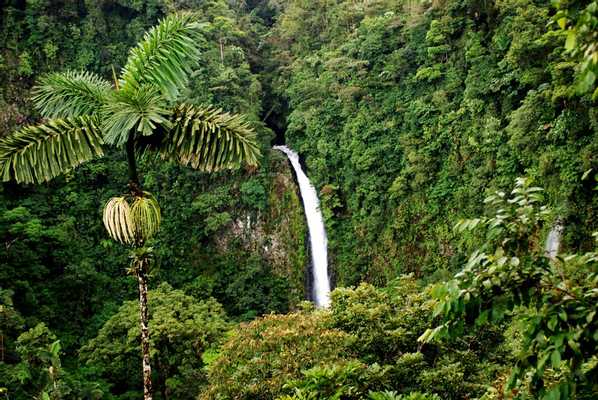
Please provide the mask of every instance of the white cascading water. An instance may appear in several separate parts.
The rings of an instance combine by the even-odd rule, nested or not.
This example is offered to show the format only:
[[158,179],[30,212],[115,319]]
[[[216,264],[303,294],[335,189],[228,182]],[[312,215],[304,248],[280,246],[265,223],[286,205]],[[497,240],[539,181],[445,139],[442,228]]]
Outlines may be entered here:
[[548,235],[545,246],[545,252],[546,256],[552,260],[554,260],[558,254],[560,246],[562,234],[563,234],[564,228],[562,220],[558,219],[557,220],[551,229]]
[[312,262],[313,282],[313,296],[316,306],[321,307],[328,307],[330,303],[330,283],[328,274],[327,251],[327,238],[322,215],[319,205],[319,200],[315,189],[304,172],[300,163],[298,154],[286,146],[274,146],[273,148],[286,154],[292,165],[295,171],[300,190],[309,231],[309,236]]

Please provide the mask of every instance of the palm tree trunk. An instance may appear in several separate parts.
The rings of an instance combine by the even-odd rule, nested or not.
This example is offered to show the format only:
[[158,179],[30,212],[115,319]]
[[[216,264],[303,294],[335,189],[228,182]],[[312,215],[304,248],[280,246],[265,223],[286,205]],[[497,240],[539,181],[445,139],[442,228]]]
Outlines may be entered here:
[[138,261],[136,271],[139,288],[139,303],[140,317],[141,337],[142,359],[143,380],[144,392],[144,400],[152,400],[152,385],[151,374],[150,355],[148,307],[147,308],[148,272],[148,260],[144,258]]
[[[150,357],[149,326],[149,322],[147,301],[148,283],[149,261],[147,257],[143,257],[135,261],[135,273],[138,279],[139,297],[140,324],[141,336],[142,364],[144,395],[144,400],[152,400],[153,396]],[[129,190],[134,197],[142,194],[137,171],[133,136],[131,135],[126,145],[126,151],[128,163],[129,181]],[[140,248],[144,244],[141,242],[134,247]]]
[[129,189],[132,195],[141,195],[142,193],[141,186],[139,180],[136,163],[135,154],[135,148],[134,139],[132,135],[127,142],[126,147],[126,152],[128,164],[129,184]]

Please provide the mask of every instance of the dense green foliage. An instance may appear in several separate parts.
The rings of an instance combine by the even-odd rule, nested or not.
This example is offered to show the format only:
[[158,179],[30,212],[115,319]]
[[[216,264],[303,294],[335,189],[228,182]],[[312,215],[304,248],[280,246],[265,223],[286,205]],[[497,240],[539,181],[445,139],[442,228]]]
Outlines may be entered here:
[[[235,174],[217,173],[210,177],[169,164],[163,165],[148,158],[142,160],[140,170],[149,171],[141,177],[144,188],[156,194],[165,218],[159,234],[153,242],[157,262],[152,272],[155,282],[168,282],[201,300],[214,295],[234,317],[248,318],[269,311],[285,311],[303,296],[304,240],[305,230],[300,207],[288,169],[278,160],[263,159],[261,170],[248,169]],[[101,225],[101,208],[111,196],[121,193],[126,182],[126,163],[120,153],[107,152],[102,164],[92,162],[40,188],[3,184],[0,202],[2,249],[0,260],[0,286],[19,314],[20,322],[2,329],[2,355],[8,366],[21,362],[15,344],[21,333],[43,321],[61,341],[65,368],[71,371],[82,370],[76,351],[93,338],[124,301],[135,299],[135,284],[124,276],[128,263],[125,251],[109,241]],[[211,103],[228,111],[245,113],[257,128],[262,146],[268,146],[271,133],[257,121],[260,110],[260,86],[239,46],[244,36],[240,20],[224,2],[70,2],[58,8],[49,1],[11,2],[2,5],[2,67],[1,114],[3,135],[13,130],[15,125],[37,120],[28,92],[35,78],[46,72],[70,69],[90,69],[104,79],[112,81],[112,64],[117,71],[127,60],[127,49],[137,41],[142,33],[168,12],[192,9],[204,23],[199,60],[183,98],[189,103],[199,105]],[[31,396],[41,394],[42,387],[29,387],[25,381],[12,381],[9,394],[13,397],[16,382]],[[274,251],[264,250],[274,236],[285,240]],[[252,237],[247,234],[252,227],[259,224],[263,234]],[[271,209],[265,207],[279,199],[287,200]],[[83,381],[89,378],[80,374],[72,379]],[[293,221],[289,226],[280,226],[282,221]],[[43,48],[54,50],[48,57]],[[204,203],[210,196],[217,201]]]
[[507,188],[516,177],[526,175],[545,188],[550,205],[557,209],[567,226],[565,242],[571,250],[591,248],[590,234],[598,225],[591,183],[580,179],[587,169],[597,170],[597,124],[595,108],[589,97],[577,97],[575,79],[577,62],[565,54],[563,34],[548,26],[553,10],[545,3],[526,0],[419,2],[378,1],[353,3],[348,1],[331,2],[323,1],[291,1],[275,27],[276,49],[272,51],[282,62],[279,90],[290,106],[286,140],[305,156],[310,175],[324,191],[324,206],[328,211],[334,271],[340,284],[355,284],[362,279],[383,284],[398,273],[414,272],[419,276],[442,278],[462,261],[450,227],[461,218],[481,213],[482,198],[496,190]]
[[587,1],[556,1],[555,3],[557,10],[556,14],[552,17],[552,21],[556,23],[566,35],[565,48],[573,58],[578,60],[579,64],[576,77],[577,91],[582,94],[593,91],[592,98],[594,99],[598,98],[598,87],[596,87],[596,80],[598,69],[598,43],[595,32],[598,27],[598,3]]
[[473,252],[466,265],[453,281],[436,288],[435,294],[441,301],[438,305],[435,314],[444,316],[447,322],[421,336],[421,340],[427,341],[444,334],[460,336],[466,324],[474,320],[476,325],[484,325],[488,321],[499,324],[506,316],[517,316],[523,329],[523,340],[518,362],[513,370],[507,389],[518,388],[534,397],[546,399],[593,398],[598,390],[598,367],[596,351],[598,347],[598,322],[597,311],[598,289],[598,255],[595,251],[580,255],[570,255],[550,261],[546,256],[544,248],[534,243],[534,235],[542,221],[549,215],[542,203],[541,188],[531,187],[526,179],[519,179],[511,197],[502,192],[488,198],[487,202],[496,210],[496,216],[462,221],[457,226],[458,230],[484,228],[487,240],[481,248]]
[[[377,0],[67,0],[7,0],[0,5],[0,136],[42,120],[33,105],[45,106],[44,91],[30,91],[38,79],[54,86],[61,75],[45,74],[70,70],[90,70],[72,89],[90,92],[90,102],[76,104],[75,114],[91,112],[104,93],[102,84],[90,86],[85,82],[113,82],[127,62],[128,51],[156,21],[173,12],[193,11],[201,22],[196,63],[180,99],[193,106],[179,110],[178,119],[209,112],[205,105],[247,115],[260,141],[261,167],[208,175],[148,157],[140,159],[141,183],[161,204],[161,226],[152,243],[156,261],[151,273],[150,307],[156,399],[340,399],[405,400],[594,398],[598,390],[596,246],[591,234],[598,230],[597,161],[598,148],[596,7],[595,1],[475,0],[415,1]],[[66,176],[37,187],[7,183],[0,185],[0,399],[138,399],[141,391],[135,282],[126,277],[126,252],[108,237],[100,221],[105,201],[121,193],[127,181],[124,154],[102,149],[104,160],[83,165]],[[337,287],[330,310],[316,310],[305,303],[308,259],[305,220],[287,159],[268,147],[284,141],[302,155],[309,176],[319,192],[328,233],[330,270]],[[560,258],[550,261],[543,251],[548,232],[559,220],[565,226]],[[24,140],[76,126],[68,119],[44,131],[23,130]],[[171,149],[191,148],[192,143],[172,141]],[[125,68],[130,72],[147,67],[139,60]],[[46,104],[60,114],[64,104]],[[94,149],[81,149],[82,160]]]
[[[209,386],[199,398],[206,399],[226,398],[326,399],[399,398],[424,393],[444,399],[478,398],[489,399],[511,398],[526,399],[592,399],[598,391],[597,327],[598,259],[596,252],[549,259],[537,241],[537,234],[542,222],[551,215],[544,205],[541,188],[531,186],[529,180],[520,178],[509,197],[503,191],[487,198],[491,216],[461,221],[454,228],[458,232],[483,228],[487,234],[468,238],[466,248],[476,248],[462,270],[448,283],[422,287],[411,277],[402,277],[381,290],[364,283],[354,289],[338,289],[333,292],[331,310],[266,317],[239,328],[234,336],[225,343],[218,358],[209,367]],[[329,338],[335,336],[332,347]]]
[[370,391],[394,391],[398,393],[422,392],[437,393],[443,399],[469,398],[482,395],[503,372],[503,363],[511,357],[505,346],[497,346],[502,336],[499,329],[490,327],[442,344],[419,346],[417,339],[431,323],[434,304],[427,290],[419,286],[412,277],[403,277],[384,290],[377,289],[366,283],[354,289],[338,289],[333,292],[331,311],[308,310],[283,316],[268,316],[239,327],[235,333],[222,347],[219,356],[209,367],[209,387],[199,398],[271,399],[275,398],[312,399],[365,399]]
[[[179,290],[173,290],[168,284],[163,284],[148,294],[149,306],[152,310],[149,325],[151,336],[152,364],[157,371],[158,378],[154,383],[154,390],[162,394],[163,398],[192,399],[205,382],[202,370],[202,354],[221,339],[227,327],[222,307],[215,300],[198,301]],[[124,398],[135,398],[142,383],[140,366],[139,341],[138,305],[135,301],[126,302],[103,326],[96,337],[91,340],[80,351],[82,361],[91,366],[114,385],[110,390]]]

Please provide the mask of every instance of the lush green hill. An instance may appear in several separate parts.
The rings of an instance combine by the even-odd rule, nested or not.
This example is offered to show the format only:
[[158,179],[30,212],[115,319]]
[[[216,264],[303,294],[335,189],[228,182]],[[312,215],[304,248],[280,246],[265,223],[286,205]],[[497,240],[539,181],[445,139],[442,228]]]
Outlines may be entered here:
[[[0,2],[0,136],[40,119],[30,101],[32,84],[45,73],[70,69],[88,69],[111,81],[144,31],[170,12],[192,9],[202,23],[202,55],[182,99],[245,114],[258,135],[263,156],[260,167],[208,175],[145,158],[140,161],[143,187],[155,194],[162,207],[163,223],[153,245],[156,258],[149,295],[155,399],[368,399],[372,400],[507,399],[593,399],[598,390],[597,259],[592,233],[597,230],[598,115],[592,93],[596,86],[595,33],[598,29],[597,7],[588,1],[554,2],[523,0],[478,1],[314,0],[11,0]],[[142,391],[135,280],[127,275],[127,250],[109,239],[100,221],[104,203],[127,184],[125,154],[114,152],[46,185],[28,186],[4,183],[0,186],[0,398],[15,399],[76,399],[139,399]],[[287,160],[269,147],[284,142],[299,152],[320,195],[329,239],[330,272],[337,286],[330,311],[300,303],[306,297],[307,233],[300,199]],[[564,222],[563,250],[578,255],[552,263],[544,257],[544,239],[557,218]],[[483,199],[497,191],[505,192],[486,204]],[[575,27],[573,38],[561,29]]]
[[311,176],[322,191],[332,246],[333,268],[339,284],[354,284],[363,279],[381,285],[400,273],[414,272],[417,276],[440,278],[460,264],[460,256],[451,227],[459,219],[480,213],[481,200],[494,190],[508,188],[517,176],[528,176],[545,189],[550,203],[566,221],[566,248],[573,250],[589,248],[588,235],[597,227],[597,200],[593,193],[593,179],[581,180],[585,171],[597,168],[598,125],[594,102],[587,96],[576,96],[573,83],[576,64],[563,54],[565,38],[548,25],[554,11],[545,2],[511,0],[494,2],[469,1],[415,2],[378,1],[368,2],[291,1],[277,22],[273,30],[274,55],[281,64],[276,88],[289,107],[286,141],[304,155]]

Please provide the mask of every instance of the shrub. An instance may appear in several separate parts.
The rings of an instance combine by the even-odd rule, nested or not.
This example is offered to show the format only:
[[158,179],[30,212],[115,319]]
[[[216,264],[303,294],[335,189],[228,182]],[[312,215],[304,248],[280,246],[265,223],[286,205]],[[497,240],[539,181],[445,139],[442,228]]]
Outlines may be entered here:
[[329,314],[325,311],[302,311],[284,315],[269,315],[255,320],[250,323],[240,325],[221,349],[219,357],[209,367],[208,379],[211,385],[198,397],[203,400],[212,399],[273,399],[286,393],[285,383],[303,378],[302,371],[344,361],[348,358],[351,339],[349,335],[337,329],[329,328]]

